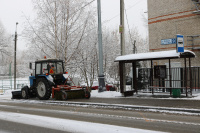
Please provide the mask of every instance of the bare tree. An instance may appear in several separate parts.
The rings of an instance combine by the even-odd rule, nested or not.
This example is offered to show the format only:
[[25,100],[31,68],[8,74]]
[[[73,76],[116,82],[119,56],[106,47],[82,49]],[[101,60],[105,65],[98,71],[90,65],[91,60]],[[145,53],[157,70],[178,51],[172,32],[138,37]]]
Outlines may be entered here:
[[[34,58],[41,58],[45,55],[50,58],[57,58],[61,59],[65,61],[65,69],[71,73],[75,74],[79,74],[84,79],[88,86],[92,86],[94,80],[97,80],[98,74],[97,32],[96,13],[96,8],[93,8],[90,4],[95,0],[33,0],[34,6],[37,13],[37,17],[34,21],[30,21],[27,17],[27,23],[24,32],[25,37],[29,40],[30,44],[29,47],[28,56]],[[113,30],[104,27],[103,30],[104,66],[105,74],[117,80],[118,76],[118,63],[114,63],[115,58],[120,55],[120,51],[119,36],[118,30]],[[137,28],[131,28],[130,33],[126,33],[127,35],[131,34],[131,39],[129,36],[126,40],[127,54],[133,53],[133,40],[137,40],[136,41],[137,52],[143,52],[145,46],[143,47],[144,42],[142,37],[139,34]]]
[[9,65],[12,61],[12,54],[11,39],[11,35],[7,34],[5,29],[1,22],[0,23],[0,53],[1,69],[2,67],[1,72],[1,74],[8,74],[9,72]]
[[[98,74],[98,65],[97,42],[97,31],[95,30],[91,30],[87,29],[87,35],[85,35],[81,44],[78,48],[76,55],[76,63],[74,64],[77,64],[80,71],[81,75],[89,88],[91,88],[94,80],[97,80]],[[90,23],[90,28],[94,29],[96,26],[96,24],[94,23]]]
[[[52,58],[59,58],[64,60],[66,66],[70,64],[73,56],[82,42],[82,40],[85,34],[85,30],[88,25],[88,21],[92,21],[90,15],[92,11],[84,5],[90,3],[85,0],[79,1],[81,0],[33,0],[34,6],[37,13],[37,18],[31,23],[27,18],[27,26],[25,30],[25,34],[31,43],[29,47],[32,47],[38,51],[37,53],[41,53],[46,56]],[[36,54],[40,56],[42,54]]]
[[10,56],[11,52],[10,53],[11,47],[11,35],[8,35],[5,30],[1,22],[0,23],[0,53],[2,56],[1,57],[1,61],[4,61],[5,58],[3,57]]

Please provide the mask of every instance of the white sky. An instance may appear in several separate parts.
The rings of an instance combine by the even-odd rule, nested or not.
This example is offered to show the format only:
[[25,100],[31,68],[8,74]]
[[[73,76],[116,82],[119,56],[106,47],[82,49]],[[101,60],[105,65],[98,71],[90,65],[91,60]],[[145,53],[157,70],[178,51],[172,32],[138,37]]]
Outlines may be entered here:
[[[23,27],[23,23],[25,20],[24,15],[28,17],[33,17],[34,14],[33,9],[31,2],[31,0],[0,0],[0,20],[4,26],[7,32],[13,35],[14,35],[16,27],[16,22],[19,22],[18,26],[17,31],[20,36],[21,31],[22,33]],[[124,0],[127,13],[128,20],[130,28],[134,26],[137,27],[142,36],[146,36],[147,32],[147,30],[144,26],[144,21],[143,23],[142,15],[148,16],[144,12],[148,11],[147,10],[147,0]],[[107,26],[112,28],[116,28],[118,29],[120,22],[119,16],[120,10],[120,0],[101,0],[102,16],[102,22],[103,26]],[[25,48],[25,42],[19,35],[18,40],[18,48],[23,49],[24,46]],[[125,17],[125,22],[127,28],[126,14]],[[92,4],[97,5],[97,1],[96,1]],[[111,20],[109,21],[105,23],[106,20]]]

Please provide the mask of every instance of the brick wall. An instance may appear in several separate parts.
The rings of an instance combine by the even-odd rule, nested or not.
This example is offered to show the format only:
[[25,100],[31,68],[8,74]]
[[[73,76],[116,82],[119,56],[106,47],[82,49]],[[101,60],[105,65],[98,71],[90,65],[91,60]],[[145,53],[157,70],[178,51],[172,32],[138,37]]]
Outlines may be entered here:
[[[192,47],[187,40],[188,40],[188,35],[200,35],[200,15],[194,14],[193,13],[196,9],[194,5],[191,0],[148,0],[148,15],[149,21],[148,19],[149,27],[149,50],[150,52],[155,51],[161,51],[172,50],[176,49],[176,44],[161,45],[161,40],[163,39],[176,38],[176,34],[179,34],[184,35],[185,49],[191,50]],[[198,40],[194,42],[193,47],[195,47],[195,50],[193,50],[197,56],[197,58],[196,59],[192,59],[194,64],[191,65],[196,66],[200,66],[200,49],[198,49],[198,47],[200,48],[200,40],[196,39]]]

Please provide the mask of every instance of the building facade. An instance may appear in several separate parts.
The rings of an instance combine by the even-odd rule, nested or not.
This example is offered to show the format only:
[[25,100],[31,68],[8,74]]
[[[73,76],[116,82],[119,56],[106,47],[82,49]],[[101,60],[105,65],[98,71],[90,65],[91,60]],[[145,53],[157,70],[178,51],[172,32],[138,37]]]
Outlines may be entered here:
[[[177,34],[183,35],[184,37],[184,49],[193,51],[196,55],[196,58],[192,59],[192,66],[200,66],[200,0],[148,0],[148,13],[149,35],[149,51],[151,52],[172,50],[176,50],[176,40],[173,39],[175,39]],[[153,64],[160,65],[164,64],[164,62],[162,61],[157,61]],[[174,62],[179,62],[183,67],[183,61],[179,60],[175,60]]]

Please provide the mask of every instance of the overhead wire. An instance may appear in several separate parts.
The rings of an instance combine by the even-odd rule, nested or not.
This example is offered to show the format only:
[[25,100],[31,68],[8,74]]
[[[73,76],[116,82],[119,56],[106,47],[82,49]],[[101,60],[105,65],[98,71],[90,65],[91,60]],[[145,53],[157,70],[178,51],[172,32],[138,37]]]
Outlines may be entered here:
[[[134,46],[132,47],[134,47],[134,51],[136,51],[135,41],[134,43],[131,35],[131,33],[130,28],[128,20],[126,8],[123,9],[125,9],[125,13],[128,27],[129,34],[131,42]],[[124,5],[125,7],[125,2]]]
[[[109,22],[120,15],[121,14],[118,14],[113,17],[109,19],[102,22],[102,24],[108,23]],[[138,2],[126,9],[127,10],[128,10],[134,7],[138,4],[142,2],[143,1],[139,0]],[[86,33],[87,33],[97,28],[98,27],[93,27],[95,28],[91,28],[91,29],[86,31]]]
[[73,14],[79,11],[93,3],[95,0],[93,0],[89,2],[74,12]]
[[[109,19],[104,21],[103,23],[106,23],[119,16],[121,14],[118,14],[113,17]],[[126,9],[127,10],[128,10],[134,7],[138,4],[142,2],[143,1],[139,0],[138,2]]]
[[[118,15],[116,15],[113,17],[109,19],[102,22],[102,24],[103,24],[107,23],[120,15],[119,13]],[[134,7],[141,2],[143,1],[139,0],[138,2],[126,9],[127,10],[128,10]],[[86,33],[87,33],[97,28],[96,25],[95,27],[90,29],[85,32]],[[87,5],[89,5],[89,3],[91,4],[91,3],[95,1],[96,0],[92,0],[94,1],[89,2]],[[83,38],[84,38],[84,37],[83,36]]]

